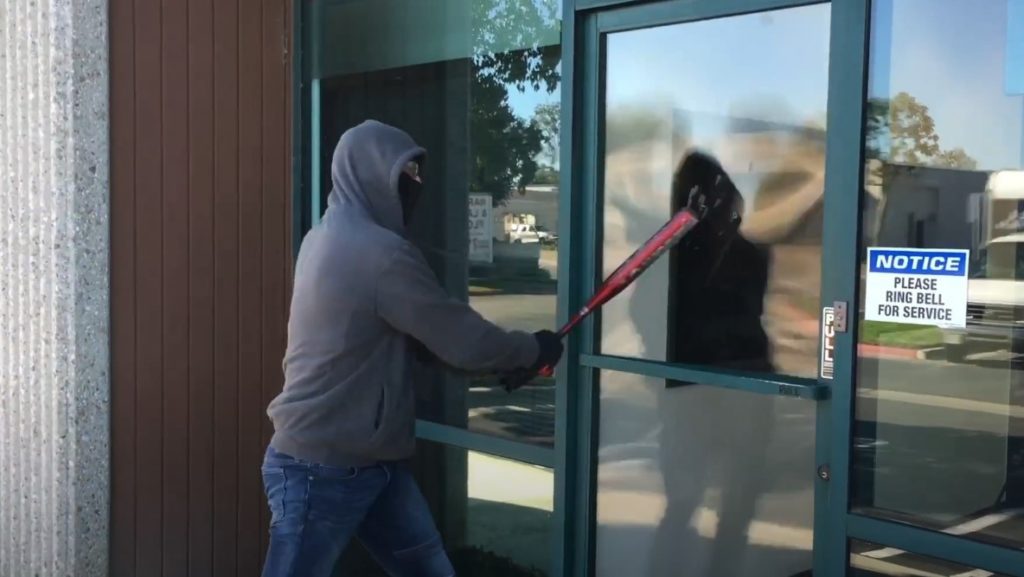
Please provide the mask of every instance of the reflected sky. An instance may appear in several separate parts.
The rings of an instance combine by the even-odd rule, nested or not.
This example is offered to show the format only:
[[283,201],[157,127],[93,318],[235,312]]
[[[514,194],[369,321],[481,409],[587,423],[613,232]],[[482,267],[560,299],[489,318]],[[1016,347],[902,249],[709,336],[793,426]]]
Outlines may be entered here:
[[[1024,86],[1024,66],[1008,66],[1007,58],[1012,46],[1024,46],[1024,38],[1010,37],[1008,30],[1024,31],[1024,8],[1015,8],[1015,21],[1008,26],[1009,2],[1024,4],[1021,0],[879,0],[874,7],[870,96],[885,97],[906,91],[930,108],[943,149],[962,148],[978,161],[978,169],[987,170],[1024,167],[1024,95],[1007,93],[1008,86]],[[791,110],[826,110],[826,94],[820,88],[821,79],[828,76],[827,63],[819,56],[829,50],[828,4],[770,13],[693,23],[684,28],[664,26],[637,33],[612,35],[607,65],[618,72],[622,79],[609,88],[609,101],[649,101],[658,99],[687,103],[689,110],[726,115],[739,103],[747,116],[763,120],[801,122],[807,119],[793,118]],[[559,95],[529,90],[524,94],[512,89],[508,100],[517,114],[528,119],[538,104],[558,101]],[[766,62],[783,62],[806,73],[787,77],[785,86]],[[762,86],[762,97],[782,106],[758,104],[748,88],[753,85]],[[672,75],[649,75],[646,68],[677,71]],[[691,82],[693,78],[719,77],[713,85]],[[821,52],[806,51],[809,41],[820,47]],[[726,40],[739,37],[750,41],[731,45]]]
[[[972,301],[972,307],[981,306],[984,320],[969,325],[970,346],[955,343],[958,331],[934,332],[936,341],[916,343],[898,337],[898,325],[887,328],[890,351],[910,352],[903,358],[887,358],[869,348],[874,341],[862,330],[863,349],[859,357],[852,505],[857,511],[997,543],[1019,544],[1024,537],[1021,524],[1005,511],[1019,507],[1021,491],[1019,478],[1021,369],[1012,324],[994,325],[988,319],[1000,309],[985,310],[990,301]],[[1008,0],[875,0],[873,16],[869,94],[872,99],[887,99],[905,92],[929,110],[941,150],[964,149],[982,171],[1020,168],[1024,151],[1024,96],[1007,93]],[[928,248],[956,247],[977,248],[987,218],[1003,220],[1012,206],[990,205],[985,213],[964,214],[968,197],[984,188],[984,175],[967,175],[936,170],[889,172],[881,177],[884,202],[864,207],[865,222],[879,222],[871,243]],[[1008,280],[991,291],[1010,304],[1019,287]],[[973,343],[979,327],[995,327],[988,341]],[[972,282],[972,300],[979,297],[978,287]],[[931,356],[920,349],[943,353]],[[865,323],[874,332],[880,327]]]
[[[767,13],[661,27],[609,36],[607,69],[616,71],[616,81],[608,84],[608,103],[645,103],[659,100],[685,104],[687,110],[715,115],[729,114],[739,107],[747,118],[779,122],[802,123],[806,120],[825,120],[800,118],[787,111],[826,110],[827,91],[821,85],[828,72],[828,60],[821,55],[828,54],[830,7],[824,4]],[[804,72],[779,76],[778,68],[783,65]],[[673,71],[669,74],[651,74],[650,70]],[[714,79],[714,82],[696,82],[700,79]],[[751,87],[760,87],[753,93]]]
[[881,98],[906,91],[930,109],[943,150],[961,147],[978,161],[978,168],[984,170],[1015,168],[1024,166],[1024,96],[1006,94],[1007,50],[1007,0],[877,0],[874,5],[870,95]]
[[560,91],[548,92],[543,86],[540,90],[535,90],[531,87],[527,87],[526,90],[520,91],[515,86],[507,85],[508,91],[508,98],[509,104],[515,114],[522,119],[531,119],[534,115],[537,106],[544,104],[558,104],[561,100],[561,96]]
[[[709,347],[700,363],[793,375],[815,375],[818,343],[817,314],[820,278],[820,236],[825,108],[827,99],[830,4],[822,5],[615,33],[607,38],[603,230],[603,263],[605,275],[663,223],[672,209],[672,179],[678,163],[688,147],[695,146],[713,155],[726,170],[746,201],[742,241],[734,241],[729,256],[700,274],[714,274],[718,288],[753,306],[739,314],[736,305],[713,305],[683,313],[682,303],[713,302],[693,280],[670,272],[669,260],[654,265],[618,299],[601,310],[601,352],[668,361],[668,341],[719,338],[733,330],[730,347]],[[711,309],[718,316],[717,333],[696,337],[701,320]],[[737,333],[751,347],[741,353]],[[694,329],[676,333],[683,325]],[[805,96],[792,99],[793,90]]]

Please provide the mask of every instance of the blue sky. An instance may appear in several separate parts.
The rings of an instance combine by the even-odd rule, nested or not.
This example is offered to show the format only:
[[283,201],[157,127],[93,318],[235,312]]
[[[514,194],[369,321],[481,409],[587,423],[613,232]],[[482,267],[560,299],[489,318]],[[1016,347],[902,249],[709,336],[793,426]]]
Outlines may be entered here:
[[608,37],[607,96],[609,106],[632,105],[667,99],[684,110],[726,115],[738,107],[746,110],[746,115],[766,120],[800,121],[821,117],[826,109],[828,69],[829,7],[825,4],[782,11],[618,33]]
[[[828,68],[829,4],[824,4],[767,13],[612,34],[608,41],[608,104],[641,104],[669,98],[679,108],[700,112],[726,114],[738,106],[746,115],[771,120],[799,122],[822,119],[826,108]],[[981,169],[1024,168],[1024,95],[1006,93],[1009,86],[1024,88],[1024,0],[875,0],[870,91],[873,96],[892,96],[904,90],[930,108],[943,149],[962,147],[977,160]],[[510,103],[517,114],[529,118],[537,104],[558,101],[560,95],[531,91],[524,94],[511,90]],[[1007,25],[1008,13],[1013,15],[1012,26]],[[1007,54],[1016,56],[1010,64]]]
[[[961,147],[979,161],[979,169],[1024,168],[1024,96],[1007,94],[1007,0],[881,0],[876,2],[872,59],[871,94],[877,97],[907,92],[929,107],[943,149]],[[1024,70],[1013,70],[1013,76],[1024,75]]]
[[[794,93],[788,96],[801,108],[811,107],[824,112],[827,87],[828,5],[777,12],[769,18],[775,24],[767,24],[761,15],[640,30],[612,35],[609,39],[608,68],[615,77],[608,81],[609,103],[638,102],[670,96],[687,109],[705,112],[726,112],[729,102],[757,99],[757,95]],[[537,104],[558,101],[561,96],[543,91],[521,93],[513,89],[509,95],[510,104],[519,116],[530,117]],[[804,70],[787,74],[785,85],[778,80],[776,72],[795,65]],[[813,31],[811,45],[817,45],[817,52],[807,52],[808,40],[793,31]],[[732,41],[736,36],[753,40],[737,45]]]
[[554,103],[559,103],[561,98],[559,89],[552,93],[548,93],[545,88],[535,91],[530,88],[524,92],[520,92],[513,87],[509,89],[509,104],[516,115],[526,119],[531,119],[537,106],[541,104]]

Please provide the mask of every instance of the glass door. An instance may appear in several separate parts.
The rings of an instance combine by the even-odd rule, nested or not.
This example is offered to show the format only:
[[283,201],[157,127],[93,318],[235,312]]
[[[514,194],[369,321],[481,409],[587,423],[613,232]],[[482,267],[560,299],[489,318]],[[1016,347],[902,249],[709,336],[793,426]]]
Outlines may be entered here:
[[[906,545],[859,543],[851,549],[853,563],[867,575],[907,574],[893,571],[928,570],[938,575],[1024,575],[1024,364],[1024,68],[1024,3],[1017,0],[876,0],[872,2],[864,146],[866,183],[862,196],[862,252],[858,255],[864,296],[857,365],[850,495],[853,536],[874,542],[867,533],[898,525],[920,538],[919,551],[908,551]],[[964,258],[960,285],[930,290],[927,284],[936,275],[923,275],[909,265],[884,272],[880,258],[901,252],[917,255],[950,255]],[[951,557],[956,565],[915,556]]]
[[[1024,412],[1021,265],[1024,199],[1024,0],[837,0],[830,3],[778,0],[667,1],[634,5],[594,0],[580,11],[573,139],[580,164],[570,208],[581,229],[572,242],[571,309],[687,201],[685,157],[698,149],[719,163],[744,199],[743,222],[728,244],[701,226],[591,320],[571,348],[581,366],[573,405],[583,412],[577,467],[589,474],[575,518],[589,522],[579,541],[589,547],[576,575],[722,576],[749,577],[924,575],[1024,576]],[[941,291],[922,271],[892,269],[938,255],[961,282]]]
[[693,174],[683,160],[698,150],[720,165],[743,198],[742,223],[734,236],[705,223],[656,263],[626,291],[602,309],[583,345],[582,364],[588,368],[597,424],[592,440],[594,480],[592,575],[783,577],[809,574],[814,567],[816,486],[831,477],[826,455],[816,448],[819,428],[827,426],[828,377],[835,378],[834,339],[827,338],[829,352],[823,357],[823,262],[827,253],[824,232],[832,5],[802,2],[672,2],[598,12],[585,20],[587,50],[581,135],[590,166],[582,182],[593,261],[585,283],[605,277],[687,202]]

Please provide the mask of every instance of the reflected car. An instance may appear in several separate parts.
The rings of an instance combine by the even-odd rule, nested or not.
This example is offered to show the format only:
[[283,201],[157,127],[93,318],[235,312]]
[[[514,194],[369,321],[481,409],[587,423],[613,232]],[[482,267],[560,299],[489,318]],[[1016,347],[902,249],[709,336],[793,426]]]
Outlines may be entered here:
[[994,239],[979,253],[968,281],[968,299],[965,329],[944,330],[944,342],[947,359],[952,362],[962,362],[975,353],[1008,349],[1013,353],[1024,353],[1024,233],[1016,233]]
[[558,236],[550,231],[545,227],[541,225],[536,225],[536,231],[541,243],[548,244],[553,244],[557,242]]

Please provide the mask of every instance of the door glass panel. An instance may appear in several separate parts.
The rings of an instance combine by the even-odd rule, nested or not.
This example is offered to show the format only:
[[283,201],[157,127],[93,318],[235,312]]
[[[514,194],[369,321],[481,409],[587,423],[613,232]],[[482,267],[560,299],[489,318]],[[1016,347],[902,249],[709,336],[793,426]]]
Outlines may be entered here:
[[850,541],[851,556],[850,561],[851,577],[898,577],[917,576],[940,577],[1007,577],[999,574],[961,565],[951,562],[862,541]]
[[[554,530],[554,470],[443,444],[420,440],[411,465],[420,489],[429,506],[457,575],[475,577],[547,577],[551,573]],[[351,546],[334,577],[388,577],[361,547]]]
[[705,267],[678,251],[657,262],[626,291],[601,310],[601,353],[813,377],[818,356],[825,128],[828,79],[830,4],[825,4],[608,34],[606,38],[603,228],[603,271],[606,276],[666,221],[683,198],[683,191],[672,192],[672,178],[676,166],[689,149],[699,148],[713,155],[722,164],[744,197],[746,209],[739,237],[726,247],[713,247],[722,257]]
[[[966,282],[966,327],[948,328],[916,323],[906,310],[896,322],[861,321],[858,367],[852,505],[856,511],[1001,544],[1024,546],[1024,329],[1024,95],[1021,86],[1024,70],[1010,55],[1024,33],[1024,13],[1018,0],[877,0],[873,3],[869,90],[866,133],[866,184],[863,196],[863,237],[866,247],[969,250],[969,278]],[[952,308],[957,290],[940,296]]]
[[554,470],[438,443],[420,441],[415,466],[419,484],[431,507],[458,575],[520,575],[532,577],[545,577],[549,575],[553,546]]
[[[561,2],[557,0],[358,0],[343,2],[316,2],[319,45],[314,59],[321,92],[321,174],[324,208],[328,197],[332,153],[342,132],[367,119],[376,119],[404,129],[428,150],[424,170],[424,193],[410,224],[410,235],[450,294],[469,302],[483,316],[505,328],[532,331],[556,327],[559,149],[559,129],[561,86]],[[493,375],[465,377],[433,364],[417,367],[418,417],[439,423],[544,446],[554,446],[554,380],[541,378],[509,395]]]
[[644,576],[656,577],[681,576],[790,577],[812,569],[815,403],[702,385],[668,388],[662,379],[609,371],[601,373],[597,495],[596,573],[599,577]]

